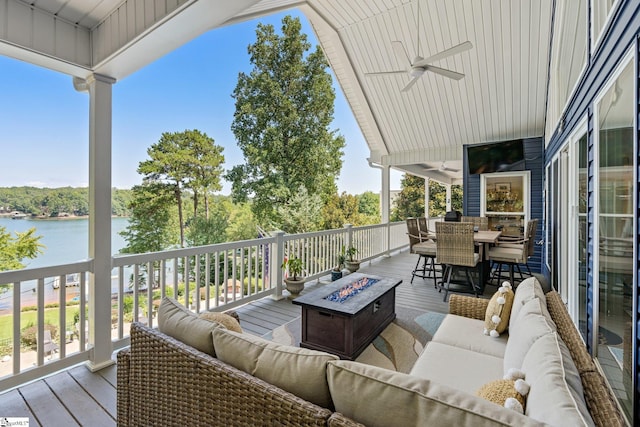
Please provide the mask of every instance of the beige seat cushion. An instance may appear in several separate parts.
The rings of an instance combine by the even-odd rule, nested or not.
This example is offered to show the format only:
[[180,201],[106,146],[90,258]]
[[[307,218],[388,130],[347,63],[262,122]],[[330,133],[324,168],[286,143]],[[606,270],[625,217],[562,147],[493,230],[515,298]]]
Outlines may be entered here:
[[436,257],[436,243],[432,241],[424,241],[426,242],[421,242],[413,245],[411,249],[413,252],[417,254],[431,256]]
[[411,370],[410,375],[440,383],[461,391],[473,394],[483,385],[488,382],[503,377],[503,360],[497,357],[439,343],[429,342]]
[[[548,314],[545,303],[539,298],[533,298],[523,306],[518,315],[518,317],[510,328],[509,339],[505,348],[504,361],[504,373],[506,374],[510,368],[520,369],[525,356],[534,342],[544,335],[556,332],[556,327]],[[542,313],[547,311],[546,315]]]
[[520,310],[527,302],[534,298],[538,298],[542,300],[546,307],[546,300],[544,292],[540,283],[535,276],[524,280],[516,287],[509,323],[509,328],[517,317]]
[[277,344],[249,334],[241,334],[220,328],[213,331],[213,343],[218,359],[300,397],[324,408],[332,408],[332,404],[326,377],[326,365],[329,360],[338,360],[337,356],[322,352]]
[[443,384],[409,375],[377,367],[349,361],[333,361],[328,364],[327,371],[329,386],[336,411],[369,427],[410,426],[472,426],[476,427],[512,425],[517,426],[541,426],[541,424],[525,416],[487,401],[472,394],[464,393]]
[[570,378],[578,373],[575,366],[566,368],[571,365],[566,359],[568,351],[561,350],[561,341],[556,332],[544,336],[535,341],[527,353],[523,362],[522,369],[525,374],[525,379],[530,386],[530,390],[527,399],[525,414],[540,421],[557,426],[594,426],[593,421],[588,411],[581,386],[576,390],[576,378]]
[[447,314],[433,337],[432,342],[437,342],[460,348],[493,356],[503,359],[508,337],[506,333],[497,338],[490,337],[483,334],[484,323],[482,320],[467,318],[468,317]]
[[158,310],[158,327],[159,331],[212,356],[216,356],[211,339],[211,333],[214,329],[221,328],[220,324],[199,318],[196,314],[188,310],[173,298],[165,297],[162,300]]

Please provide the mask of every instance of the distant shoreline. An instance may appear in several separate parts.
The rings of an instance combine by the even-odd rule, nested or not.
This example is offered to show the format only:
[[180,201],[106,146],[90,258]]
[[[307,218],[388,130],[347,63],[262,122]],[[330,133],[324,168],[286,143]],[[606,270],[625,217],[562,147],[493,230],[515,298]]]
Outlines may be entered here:
[[[57,217],[37,216],[31,216],[27,214],[27,216],[20,219],[16,219],[16,221],[25,220],[50,221],[78,220],[81,219],[89,219],[89,215],[79,216],[73,215]],[[0,218],[11,218],[12,214],[10,213],[0,213]],[[111,215],[112,218],[130,218],[127,216]]]

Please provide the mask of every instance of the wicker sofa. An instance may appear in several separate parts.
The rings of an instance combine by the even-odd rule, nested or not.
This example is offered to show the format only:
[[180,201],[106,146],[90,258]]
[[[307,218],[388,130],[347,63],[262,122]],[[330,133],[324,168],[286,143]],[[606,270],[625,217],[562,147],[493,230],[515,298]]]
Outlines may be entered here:
[[[133,324],[131,330],[131,347],[118,352],[117,402],[118,426],[174,425],[208,426],[309,425],[348,426],[421,425],[511,425],[524,426],[547,425],[546,414],[525,416],[485,400],[459,388],[455,380],[470,374],[464,369],[478,370],[473,364],[487,359],[481,355],[490,341],[499,347],[512,338],[505,334],[497,339],[484,336],[475,327],[482,325],[489,300],[453,295],[450,301],[450,312],[432,341],[427,345],[410,374],[401,374],[384,369],[348,361],[326,359],[319,369],[325,370],[330,401],[320,405],[299,396],[310,391],[312,381],[301,377],[297,384],[307,386],[295,394],[278,385],[287,376],[296,378],[304,373],[273,368],[267,375],[269,382],[259,368],[245,366],[244,359],[252,359],[252,350],[236,349],[231,353],[223,349],[221,342],[263,345],[259,339],[216,328],[212,333],[216,358],[168,335],[140,324]],[[564,342],[577,371],[578,382],[584,391],[584,403],[588,411],[586,425],[611,426],[624,425],[624,421],[605,382],[585,348],[558,294],[550,291],[545,297],[545,304],[558,332],[552,334]],[[442,348],[448,346],[451,352],[457,345],[468,348],[462,352],[478,354],[475,361],[459,366],[449,360],[448,373],[443,376],[442,364],[434,363],[434,357],[442,357]],[[304,349],[288,349],[276,346],[280,354],[269,362],[276,364],[278,359],[286,359]],[[464,338],[470,329],[474,329],[476,337]],[[184,328],[192,336],[195,328]]]

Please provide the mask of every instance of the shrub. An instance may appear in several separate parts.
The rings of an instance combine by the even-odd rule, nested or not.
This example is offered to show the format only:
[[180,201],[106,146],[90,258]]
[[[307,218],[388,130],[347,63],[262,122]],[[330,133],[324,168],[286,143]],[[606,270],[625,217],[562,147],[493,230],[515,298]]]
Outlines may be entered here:
[[[37,328],[36,324],[31,326],[28,326],[22,329],[21,336],[21,342],[23,347],[35,348],[37,345]],[[58,334],[58,329],[56,326],[49,324],[45,324],[43,329],[50,330],[52,339],[55,340]]]

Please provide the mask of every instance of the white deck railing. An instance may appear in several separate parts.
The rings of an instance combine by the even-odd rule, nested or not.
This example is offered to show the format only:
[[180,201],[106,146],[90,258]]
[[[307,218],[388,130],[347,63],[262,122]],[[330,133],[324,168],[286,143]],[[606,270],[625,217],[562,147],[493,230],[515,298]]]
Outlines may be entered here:
[[[111,283],[90,284],[93,260],[49,267],[0,272],[0,283],[12,284],[10,290],[0,295],[0,309],[12,314],[11,339],[0,345],[0,392],[80,362],[90,360],[93,328],[105,327],[106,321],[111,323],[112,350],[128,345],[129,324],[135,320],[157,327],[156,311],[163,296],[173,296],[196,313],[208,310],[226,310],[266,296],[281,298],[283,277],[281,266],[284,257],[296,255],[302,259],[308,282],[327,275],[336,264],[343,247],[354,246],[361,261],[367,261],[407,246],[406,227],[404,222],[359,227],[346,226],[340,229],[292,235],[279,232],[266,238],[141,254],[113,256],[111,261],[113,270]],[[111,286],[111,301],[90,301],[90,286]],[[95,318],[94,313],[108,313],[107,304],[111,307],[111,318]],[[65,286],[68,275],[78,278],[72,289]],[[45,330],[52,330],[53,344],[45,344]],[[33,311],[23,311],[25,306],[35,306]],[[55,291],[52,285],[57,282],[62,285]],[[92,310],[98,304],[103,310]],[[52,346],[57,350],[47,352]]]

